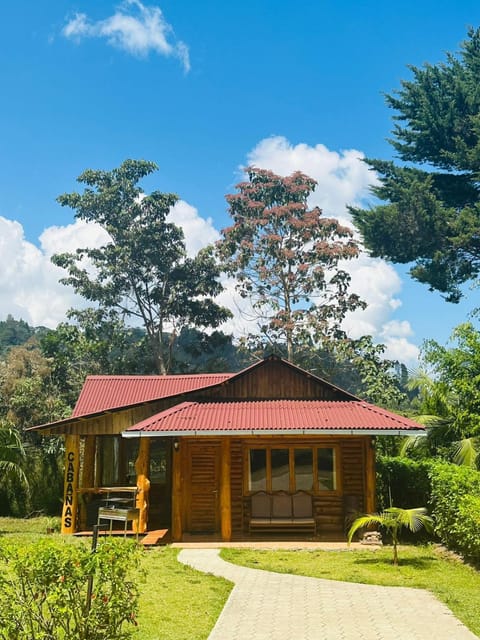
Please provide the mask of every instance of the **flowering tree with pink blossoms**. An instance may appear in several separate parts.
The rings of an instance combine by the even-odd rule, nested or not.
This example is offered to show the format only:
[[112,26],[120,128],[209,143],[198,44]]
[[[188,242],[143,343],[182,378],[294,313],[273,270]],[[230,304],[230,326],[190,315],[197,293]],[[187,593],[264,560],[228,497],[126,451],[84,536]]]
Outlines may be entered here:
[[241,296],[249,299],[264,342],[285,345],[288,360],[295,361],[297,346],[307,344],[319,346],[324,340],[342,336],[341,323],[347,312],[365,306],[358,296],[349,292],[350,275],[339,266],[340,260],[348,260],[358,257],[359,249],[349,228],[341,225],[336,219],[324,217],[320,208],[308,206],[308,198],[316,186],[316,181],[300,172],[284,177],[263,169],[249,167],[245,170],[249,180],[236,185],[237,193],[226,196],[233,225],[223,230],[217,249],[229,273],[237,279],[236,287]]

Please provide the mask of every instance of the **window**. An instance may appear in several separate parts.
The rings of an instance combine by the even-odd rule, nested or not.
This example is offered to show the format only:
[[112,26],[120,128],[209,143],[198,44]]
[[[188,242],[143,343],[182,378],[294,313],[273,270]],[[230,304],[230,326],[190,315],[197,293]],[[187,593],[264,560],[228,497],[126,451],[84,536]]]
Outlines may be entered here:
[[266,471],[267,467],[266,462],[266,449],[251,449],[249,452],[249,491],[258,491],[267,489],[267,478]]
[[272,491],[289,491],[290,482],[289,459],[289,449],[271,449],[270,453],[271,463],[271,485]]
[[319,490],[324,490],[331,491],[336,489],[335,462],[335,453],[334,449],[321,448],[317,450],[317,473]]
[[333,491],[337,490],[337,478],[335,449],[331,447],[302,447],[288,446],[281,447],[266,446],[248,449],[248,492],[264,491],[275,492],[279,491],[294,492],[299,490],[316,492]]
[[301,490],[310,491],[314,489],[313,458],[313,450],[306,448],[304,449],[294,449],[294,463],[295,485],[295,490]]
[[119,486],[135,484],[136,480],[135,463],[138,453],[138,439],[124,439],[120,436],[99,436],[97,439],[97,476],[100,486]]

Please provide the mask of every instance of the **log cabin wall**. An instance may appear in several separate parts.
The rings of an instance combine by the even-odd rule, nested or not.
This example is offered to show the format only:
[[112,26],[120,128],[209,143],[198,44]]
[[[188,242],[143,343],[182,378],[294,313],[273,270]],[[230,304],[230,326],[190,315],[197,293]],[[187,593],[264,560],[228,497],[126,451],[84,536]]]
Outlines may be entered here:
[[349,436],[331,437],[325,436],[311,437],[274,436],[242,439],[233,439],[231,456],[232,524],[232,532],[234,539],[244,537],[248,534],[251,511],[251,497],[245,489],[248,471],[247,454],[249,448],[265,445],[280,447],[293,445],[298,448],[320,446],[335,447],[339,458],[336,464],[337,472],[337,487],[335,491],[320,492],[313,495],[313,511],[317,526],[317,533],[319,537],[333,540],[344,539],[349,522],[354,514],[365,511],[366,497],[366,457],[365,452],[367,447],[371,448],[369,436]]
[[243,481],[243,449],[242,440],[236,438],[231,440],[231,498],[232,510],[231,514],[232,524],[232,537],[238,538],[243,536],[244,528]]

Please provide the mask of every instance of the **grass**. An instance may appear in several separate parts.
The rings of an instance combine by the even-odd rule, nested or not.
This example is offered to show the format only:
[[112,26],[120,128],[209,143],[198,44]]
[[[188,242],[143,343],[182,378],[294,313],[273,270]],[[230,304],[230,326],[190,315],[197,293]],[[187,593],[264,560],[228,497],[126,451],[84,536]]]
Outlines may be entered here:
[[[442,554],[433,546],[402,546],[399,551],[400,563],[399,567],[393,567],[391,548],[387,547],[377,551],[368,550],[342,551],[272,551],[241,549],[222,549],[222,557],[228,561],[259,569],[353,582],[391,586],[403,586],[428,589],[447,605],[458,618],[474,633],[480,636],[480,573],[447,554]],[[133,637],[137,640],[206,640],[229,595],[232,585],[228,581],[198,572],[176,561],[177,550],[170,547],[160,547],[145,552],[138,575],[141,595],[138,620],[139,626]],[[41,517],[29,519],[0,518],[0,535],[12,538],[20,543],[47,536],[47,527],[53,526],[52,518]],[[69,536],[60,539],[76,544],[78,539]]]
[[221,556],[227,561],[258,569],[358,583],[419,588],[430,590],[474,633],[480,637],[480,572],[449,555],[441,552],[431,544],[423,546],[403,546],[399,548],[400,565],[396,568],[392,564],[392,549],[388,547],[375,551],[370,550],[340,551],[272,551],[241,549],[222,549]]
[[11,537],[17,537],[25,541],[38,539],[38,537],[47,536],[47,528],[53,528],[58,532],[60,528],[60,518],[53,517],[41,516],[42,517],[21,518],[0,517],[0,535]]
[[[141,594],[138,618],[138,627],[132,638],[136,640],[203,640],[207,639],[231,591],[232,584],[226,580],[199,572],[178,562],[176,558],[179,550],[168,547],[160,547],[144,552],[141,566],[138,572],[139,589]],[[46,530],[56,523],[51,518],[41,517],[28,519],[0,518],[0,536],[7,537],[21,544],[47,537]],[[56,537],[63,542],[78,544],[82,541],[72,536],[63,536],[48,533],[48,537]],[[83,543],[90,544],[84,538]]]
[[226,580],[198,572],[189,567],[179,563],[176,559],[178,550],[170,547],[164,547],[146,551],[144,561],[146,572],[145,582],[141,584],[141,594],[138,632],[134,637],[139,640],[202,640],[207,638],[217,619],[231,591],[232,584]]

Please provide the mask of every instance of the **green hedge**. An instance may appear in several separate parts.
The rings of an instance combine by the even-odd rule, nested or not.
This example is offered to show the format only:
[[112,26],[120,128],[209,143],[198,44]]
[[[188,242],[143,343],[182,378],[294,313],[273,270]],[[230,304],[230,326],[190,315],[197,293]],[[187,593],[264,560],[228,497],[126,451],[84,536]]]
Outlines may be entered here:
[[431,460],[416,461],[403,457],[392,457],[378,455],[376,460],[377,492],[377,509],[381,511],[391,506],[404,508],[421,507],[429,508],[431,488],[430,479],[430,471],[432,464]]
[[430,470],[432,514],[435,520],[435,530],[441,539],[448,547],[457,551],[469,559],[480,563],[480,472],[470,468],[457,466],[446,463],[435,463]]
[[377,460],[377,510],[381,511],[391,505],[403,508],[426,507],[434,518],[436,534],[444,544],[475,563],[480,563],[480,472],[473,469],[435,460],[414,461],[403,457],[391,457],[378,455]]

